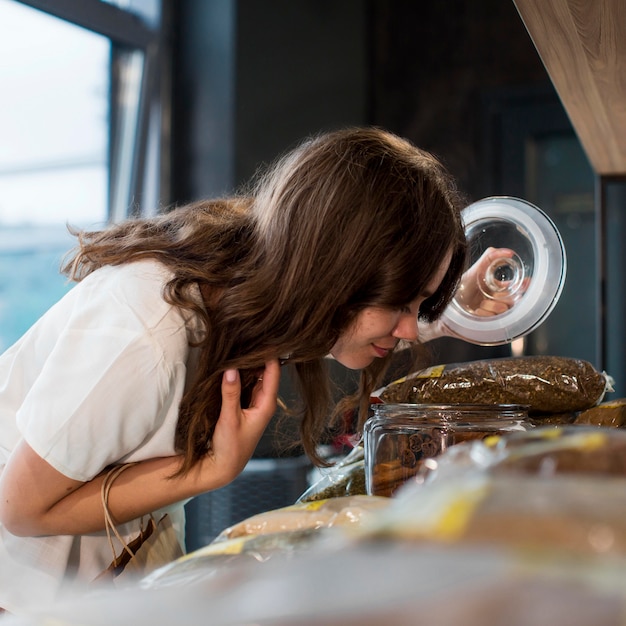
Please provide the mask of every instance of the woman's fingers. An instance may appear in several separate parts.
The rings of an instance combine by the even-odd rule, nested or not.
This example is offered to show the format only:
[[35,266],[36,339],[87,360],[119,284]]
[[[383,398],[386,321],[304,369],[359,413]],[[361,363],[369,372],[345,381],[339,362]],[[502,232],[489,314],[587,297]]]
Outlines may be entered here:
[[241,385],[239,373],[236,369],[229,369],[224,372],[222,382],[222,411],[228,410],[237,411],[240,407],[240,403]]
[[221,415],[237,416],[239,420],[251,420],[256,421],[257,419],[269,421],[276,409],[278,390],[280,378],[280,367],[277,359],[267,362],[252,392],[250,407],[242,410],[241,403],[241,384],[239,372],[235,370],[225,370],[222,381],[222,408]]
[[251,403],[251,408],[257,409],[263,412],[270,411],[272,415],[275,412],[280,378],[280,366],[278,360],[273,360],[266,363],[263,371],[257,382],[252,394]]
[[491,272],[491,266],[498,261],[508,259],[513,258],[516,254],[512,249],[488,247],[480,257],[464,274],[455,297],[457,301],[467,310],[478,316],[488,316],[497,315],[505,312],[513,306],[524,294],[528,288],[530,281],[529,277],[524,277],[520,284],[515,284],[511,281],[497,279],[496,284],[501,288],[493,289],[494,285],[487,282],[488,276]]
[[241,383],[239,372],[235,370],[225,370],[222,379],[222,405],[219,418],[216,424],[212,440],[213,462],[219,464],[221,469],[232,479],[242,470],[254,451],[260,439],[276,410],[280,370],[278,360],[272,360],[267,363],[253,391],[249,408],[243,409],[241,405]]
[[481,302],[479,306],[474,312],[477,316],[492,316],[500,314],[505,312],[511,307],[506,301],[498,300],[490,300],[486,299]]

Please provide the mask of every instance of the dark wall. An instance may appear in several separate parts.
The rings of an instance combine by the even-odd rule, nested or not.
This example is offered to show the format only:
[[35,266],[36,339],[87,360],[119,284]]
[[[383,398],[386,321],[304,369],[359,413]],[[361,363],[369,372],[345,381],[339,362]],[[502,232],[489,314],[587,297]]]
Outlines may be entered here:
[[511,0],[448,0],[444,2],[404,0],[205,0],[181,0],[174,4],[174,154],[173,195],[176,202],[222,193],[250,178],[259,165],[268,161],[310,133],[351,124],[377,124],[410,138],[417,144],[438,154],[458,177],[462,189],[474,199],[491,193],[486,165],[489,93],[541,88],[555,95],[550,81]]
[[261,164],[268,162],[309,134],[345,125],[366,123],[367,75],[367,42],[366,3],[362,0],[263,0],[181,0],[173,3],[174,92],[173,97],[173,200],[180,202],[227,192],[249,179]]
[[239,0],[237,4],[237,84],[236,97],[235,168],[238,181],[247,180],[263,162],[270,160],[309,134],[347,125],[365,123],[368,93],[367,55],[368,37],[366,3],[362,0],[273,0],[269,1]]
[[172,27],[172,120],[171,137],[172,155],[171,201],[178,203],[227,193],[235,182],[234,165],[235,84],[236,42],[235,29],[236,3],[226,0],[181,0],[171,3]]
[[553,87],[512,1],[494,0],[448,0],[444,2],[414,2],[410,0],[374,0],[371,4],[371,76],[372,88],[371,121],[408,137],[421,146],[439,155],[458,178],[462,189],[474,200],[494,192],[488,185],[485,138],[489,133],[489,106],[492,94],[531,89],[535,91],[538,86],[553,93]]

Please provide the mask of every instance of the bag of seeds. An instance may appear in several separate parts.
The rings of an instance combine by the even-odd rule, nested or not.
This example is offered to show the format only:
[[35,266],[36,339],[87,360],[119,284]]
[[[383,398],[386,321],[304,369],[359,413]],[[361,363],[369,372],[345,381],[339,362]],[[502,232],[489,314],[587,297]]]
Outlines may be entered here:
[[301,503],[325,500],[331,498],[362,495],[366,495],[364,460],[364,447],[359,444],[342,460],[327,470],[323,476],[315,482],[298,498],[297,503]]
[[561,414],[580,411],[593,407],[602,401],[606,392],[613,391],[611,377],[604,372],[599,372],[587,361],[573,358],[553,356],[525,356],[473,361],[465,363],[434,366],[411,374],[388,385],[373,394],[372,402],[397,403],[492,404],[515,404],[527,406],[530,415]]
[[602,426],[620,428],[626,427],[626,398],[620,398],[614,400],[605,402],[577,414],[573,423],[576,424],[583,424],[595,426]]

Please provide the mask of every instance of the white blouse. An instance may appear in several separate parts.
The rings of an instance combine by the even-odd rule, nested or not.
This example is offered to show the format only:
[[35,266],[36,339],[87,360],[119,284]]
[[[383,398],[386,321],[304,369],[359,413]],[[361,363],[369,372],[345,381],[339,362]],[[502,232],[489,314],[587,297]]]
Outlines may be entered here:
[[[197,351],[189,348],[189,335],[198,331],[198,319],[165,302],[161,291],[171,275],[168,269],[154,260],[144,260],[125,265],[100,268],[75,286],[16,343],[0,356],[0,472],[11,452],[21,438],[58,471],[74,480],[88,481],[110,464],[173,455],[178,409]],[[111,561],[113,556],[104,531],[86,536],[15,537],[0,525],[0,607],[17,613],[54,601],[73,580],[92,581]],[[184,503],[168,508],[183,544]],[[138,520],[119,527],[126,538],[137,534]]]

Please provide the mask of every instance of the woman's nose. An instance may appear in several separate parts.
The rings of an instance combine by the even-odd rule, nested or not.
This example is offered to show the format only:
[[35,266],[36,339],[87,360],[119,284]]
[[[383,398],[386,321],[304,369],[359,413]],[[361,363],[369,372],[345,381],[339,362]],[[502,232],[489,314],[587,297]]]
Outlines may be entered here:
[[409,313],[403,313],[400,318],[393,332],[393,336],[408,341],[413,342],[417,341],[419,333],[417,316],[413,312]]

